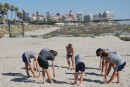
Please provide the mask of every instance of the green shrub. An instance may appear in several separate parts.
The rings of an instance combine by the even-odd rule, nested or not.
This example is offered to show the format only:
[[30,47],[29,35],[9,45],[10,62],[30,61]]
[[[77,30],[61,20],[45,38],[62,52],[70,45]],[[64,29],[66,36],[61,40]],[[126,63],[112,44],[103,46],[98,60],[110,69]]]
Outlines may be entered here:
[[120,37],[121,40],[126,41],[130,41],[130,37]]

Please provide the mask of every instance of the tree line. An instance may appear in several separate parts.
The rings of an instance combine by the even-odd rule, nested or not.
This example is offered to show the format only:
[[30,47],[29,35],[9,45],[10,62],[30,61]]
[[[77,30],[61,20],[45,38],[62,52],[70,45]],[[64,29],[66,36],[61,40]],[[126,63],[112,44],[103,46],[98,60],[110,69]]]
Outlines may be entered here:
[[[12,21],[16,22],[16,17],[18,17],[20,19],[27,20],[28,18],[29,13],[28,13],[23,10],[20,12],[18,7],[14,6],[15,5],[10,5],[7,3],[0,3],[0,12],[1,16],[0,17],[0,21],[4,20],[5,22]],[[10,10],[11,14],[11,18],[9,21],[8,17],[8,14]],[[15,18],[13,21],[12,16],[13,12],[15,12]],[[5,17],[6,15],[6,19]]]

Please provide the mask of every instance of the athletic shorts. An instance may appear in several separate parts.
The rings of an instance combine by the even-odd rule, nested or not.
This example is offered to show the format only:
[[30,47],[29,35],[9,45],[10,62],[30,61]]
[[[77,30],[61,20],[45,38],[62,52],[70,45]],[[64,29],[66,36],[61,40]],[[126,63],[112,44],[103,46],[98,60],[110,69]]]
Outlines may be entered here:
[[38,62],[40,67],[46,69],[48,69],[49,65],[48,61],[44,61],[44,60],[38,57]]
[[72,58],[72,55],[67,55],[67,58],[71,58],[70,57]]
[[125,61],[122,65],[116,66],[115,71],[117,72],[122,70],[122,68],[123,70],[126,64],[126,63]]
[[85,64],[82,62],[81,62],[77,64],[76,67],[76,72],[80,72],[78,71],[84,72],[85,70]]
[[31,63],[30,59],[25,56],[25,54],[22,55],[23,62],[27,63]]

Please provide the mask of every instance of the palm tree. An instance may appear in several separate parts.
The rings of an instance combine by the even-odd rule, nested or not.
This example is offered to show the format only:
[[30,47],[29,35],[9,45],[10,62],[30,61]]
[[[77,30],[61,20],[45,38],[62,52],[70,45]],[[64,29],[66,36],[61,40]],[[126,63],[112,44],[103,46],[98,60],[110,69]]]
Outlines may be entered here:
[[14,8],[15,12],[15,23],[16,21],[16,16],[19,9],[16,7]]
[[6,19],[8,23],[8,12],[10,8],[9,4],[7,3],[4,4],[4,5],[6,18]]
[[11,16],[11,22],[12,20],[12,14],[15,9],[14,5],[12,5],[10,6]]
[[3,6],[2,3],[0,3],[0,15],[2,10]]
[[21,12],[17,12],[17,17],[20,19],[24,18],[23,17],[23,13]]
[[27,19],[27,12],[24,10],[22,10],[23,16],[23,21],[26,21]]
[[0,13],[2,16],[1,17],[1,21],[2,21],[4,17],[3,18],[4,14],[4,7],[2,3],[0,3]]
[[17,16],[19,19],[23,19],[23,13],[21,12],[17,12]]

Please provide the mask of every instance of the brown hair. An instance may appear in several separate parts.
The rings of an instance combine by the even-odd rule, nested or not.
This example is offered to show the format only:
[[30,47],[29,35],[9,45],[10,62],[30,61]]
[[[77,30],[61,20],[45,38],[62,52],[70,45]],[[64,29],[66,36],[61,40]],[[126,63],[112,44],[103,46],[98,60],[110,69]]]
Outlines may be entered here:
[[51,54],[52,52],[54,56],[57,56],[57,51],[51,50],[50,49]]
[[68,45],[69,48],[72,48],[72,44],[70,42]]

